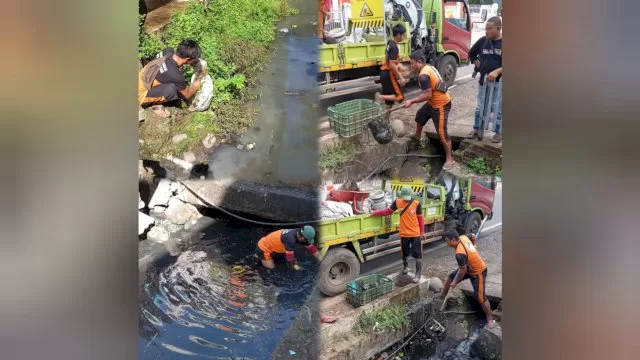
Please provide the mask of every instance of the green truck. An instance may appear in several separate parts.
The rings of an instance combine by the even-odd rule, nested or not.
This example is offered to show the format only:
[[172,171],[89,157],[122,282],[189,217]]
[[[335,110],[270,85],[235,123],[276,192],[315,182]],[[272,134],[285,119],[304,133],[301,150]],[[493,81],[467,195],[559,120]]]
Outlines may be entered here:
[[378,81],[380,67],[384,61],[387,40],[391,38],[391,28],[398,23],[404,24],[407,29],[407,40],[399,44],[401,61],[407,63],[411,52],[415,50],[423,51],[428,61],[437,68],[447,85],[451,86],[455,79],[458,65],[468,64],[468,54],[470,47],[472,24],[466,0],[351,0],[348,5],[350,10],[345,13],[344,9],[332,9],[327,21],[321,26],[323,43],[319,48],[319,60],[318,65],[321,96],[334,92],[338,95],[348,94],[350,90],[342,90],[338,88],[362,83],[362,87],[354,87],[352,92],[363,91],[376,84],[365,85],[367,81],[371,82]]
[[[335,296],[345,291],[346,284],[360,276],[360,264],[390,254],[400,251],[400,239],[393,240],[389,237],[399,231],[399,211],[387,217],[375,216],[367,214],[356,215],[336,220],[324,220],[319,225],[318,242],[322,258],[320,266],[319,288],[326,296]],[[420,200],[425,221],[425,231],[426,237],[423,244],[441,240],[445,228],[455,227],[464,233],[475,233],[479,228],[483,219],[492,217],[493,202],[496,184],[495,178],[489,179],[473,176],[457,176],[449,174],[438,178],[435,184],[427,183],[422,179],[391,180],[391,191],[399,191],[403,185],[411,185],[415,198]]]

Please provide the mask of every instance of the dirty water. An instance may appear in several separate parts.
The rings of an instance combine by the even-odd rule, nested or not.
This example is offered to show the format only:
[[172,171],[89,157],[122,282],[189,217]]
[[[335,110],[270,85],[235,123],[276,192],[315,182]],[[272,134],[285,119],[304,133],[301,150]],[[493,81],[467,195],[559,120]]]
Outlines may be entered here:
[[247,226],[246,222],[217,219],[215,223],[204,232],[201,243],[166,264],[161,264],[146,274],[139,290],[139,359],[171,359],[196,358],[227,359],[265,359],[272,352],[287,329],[298,315],[304,303],[312,291],[317,265],[315,259],[302,251],[295,253],[302,267],[300,271],[292,271],[282,262],[272,271],[256,266],[253,256],[257,240],[275,229]]
[[378,356],[374,358],[375,360],[388,358],[395,360],[480,360],[472,354],[471,346],[478,337],[482,328],[479,323],[475,323],[470,327],[469,336],[462,340],[458,339],[454,340],[447,337],[443,339],[436,339],[423,330],[419,333],[402,349],[398,349],[399,344],[394,345]]
[[[291,5],[300,10],[299,14],[289,17],[277,26],[288,31],[279,31],[274,46],[273,55],[261,79],[262,95],[255,105],[260,109],[256,126],[248,130],[239,140],[242,150],[235,145],[222,145],[211,155],[209,163],[211,171],[210,177],[214,179],[226,179],[230,178],[247,181],[257,181],[268,184],[283,184],[297,186],[316,186],[319,176],[317,168],[317,105],[316,79],[317,69],[317,47],[318,41],[314,34],[315,28],[313,24],[317,17],[317,3],[303,0],[291,0]],[[256,144],[252,150],[247,149],[246,144]]]

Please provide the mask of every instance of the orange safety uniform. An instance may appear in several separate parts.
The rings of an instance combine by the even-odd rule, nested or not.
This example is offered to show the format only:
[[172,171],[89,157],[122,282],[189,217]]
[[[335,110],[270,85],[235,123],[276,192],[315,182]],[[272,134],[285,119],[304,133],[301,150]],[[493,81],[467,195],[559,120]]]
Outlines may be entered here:
[[459,236],[460,241],[456,249],[456,255],[465,255],[467,259],[467,270],[468,274],[472,275],[476,275],[480,274],[486,270],[486,264],[480,256],[475,247],[467,236],[463,235]]
[[[399,232],[401,237],[410,238],[415,237],[419,237],[422,233],[418,219],[417,215],[421,215],[422,214],[420,202],[414,200],[413,202],[400,218],[400,225],[399,223],[400,230]],[[394,205],[393,203],[391,209],[395,211],[397,209],[402,210],[410,202],[402,199],[396,199]]]
[[[436,86],[439,81],[443,81],[441,77],[437,70],[431,65],[426,65],[420,70],[419,76],[424,75],[428,76],[430,88],[432,89],[432,96],[427,102],[435,108],[441,107],[452,101],[449,92],[443,92],[436,90]],[[425,90],[424,86],[420,81],[419,84],[422,90]]]

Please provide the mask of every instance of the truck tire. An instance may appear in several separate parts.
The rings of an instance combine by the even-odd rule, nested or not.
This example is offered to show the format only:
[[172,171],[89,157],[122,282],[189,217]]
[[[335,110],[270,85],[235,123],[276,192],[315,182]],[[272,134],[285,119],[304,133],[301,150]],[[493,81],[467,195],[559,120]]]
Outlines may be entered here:
[[441,75],[442,79],[448,87],[452,86],[455,80],[457,72],[457,61],[453,56],[449,55],[444,55],[438,63],[438,71]]
[[463,232],[462,234],[475,234],[479,228],[482,222],[482,218],[480,213],[476,211],[474,211],[467,216],[463,229],[462,228]]
[[360,262],[355,253],[346,248],[339,247],[329,249],[320,265],[320,274],[318,284],[320,291],[327,296],[335,296],[344,292],[347,284],[358,277],[360,273]]

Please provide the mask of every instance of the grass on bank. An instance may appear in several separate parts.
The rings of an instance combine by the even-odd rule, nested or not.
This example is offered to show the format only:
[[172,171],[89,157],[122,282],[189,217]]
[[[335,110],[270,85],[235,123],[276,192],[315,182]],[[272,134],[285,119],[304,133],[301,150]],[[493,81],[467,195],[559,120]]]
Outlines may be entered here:
[[484,157],[476,157],[467,163],[468,168],[474,173],[480,175],[494,175],[502,177],[502,170],[501,165],[497,165],[494,169],[491,168]]
[[338,169],[345,165],[353,159],[355,155],[356,151],[354,146],[350,144],[346,145],[345,144],[341,144],[330,147],[325,148],[320,154],[319,161],[319,166],[321,170],[333,170]]
[[[162,39],[147,32],[143,26],[144,17],[141,17],[139,37],[139,57],[144,63],[166,47],[176,48],[183,39],[189,38],[197,41],[202,50],[202,58],[208,63],[208,71],[214,81],[215,93],[210,109],[205,112],[187,115],[176,124],[171,124],[166,120],[166,126],[174,135],[183,132],[189,136],[188,140],[175,146],[169,141],[160,146],[158,142],[167,138],[165,130],[154,126],[142,125],[140,136],[145,142],[142,152],[154,159],[167,154],[178,154],[187,145],[192,146],[202,140],[208,133],[230,137],[240,135],[249,127],[254,124],[257,112],[250,104],[257,96],[251,89],[256,86],[272,49],[271,45],[276,36],[276,22],[284,17],[296,13],[295,9],[289,6],[288,0],[264,0],[260,1],[236,0],[232,2],[220,0],[211,0],[207,11],[202,3],[190,0],[184,9],[173,14],[169,23],[162,32]],[[193,71],[190,66],[186,66],[185,75],[189,83]],[[148,147],[154,142],[153,149]]]
[[373,312],[362,314],[358,322],[358,331],[361,333],[373,333],[394,332],[406,328],[409,324],[408,310],[406,304],[393,304]]

